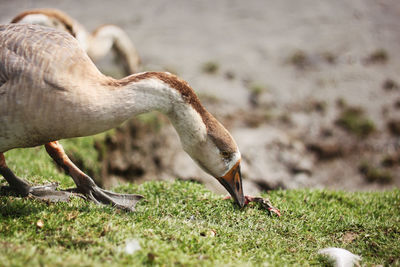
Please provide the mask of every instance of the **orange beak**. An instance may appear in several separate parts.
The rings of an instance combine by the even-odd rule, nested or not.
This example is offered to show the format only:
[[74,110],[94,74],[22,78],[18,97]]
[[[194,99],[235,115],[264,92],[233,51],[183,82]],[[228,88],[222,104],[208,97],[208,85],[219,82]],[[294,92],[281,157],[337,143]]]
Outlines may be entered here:
[[232,168],[227,174],[220,178],[218,178],[219,181],[226,189],[234,199],[237,204],[242,208],[245,204],[245,199],[243,193],[242,184],[242,180],[240,168],[240,159]]

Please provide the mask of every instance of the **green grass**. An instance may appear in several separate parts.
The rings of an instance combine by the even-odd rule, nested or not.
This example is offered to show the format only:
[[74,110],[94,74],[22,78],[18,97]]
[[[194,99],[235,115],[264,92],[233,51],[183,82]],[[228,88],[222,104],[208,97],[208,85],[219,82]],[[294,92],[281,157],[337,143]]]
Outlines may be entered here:
[[[274,205],[282,210],[282,217],[270,216],[253,203],[243,210],[237,208],[228,200],[223,200],[197,183],[177,181],[172,183],[166,182],[150,182],[140,185],[129,184],[117,187],[114,191],[144,194],[146,201],[139,202],[136,213],[126,213],[107,206],[97,206],[77,198],[69,203],[52,204],[11,196],[0,196],[0,262],[2,266],[72,266],[139,266],[143,265],[184,266],[258,266],[262,265],[279,266],[291,265],[302,266],[327,264],[326,260],[316,253],[319,249],[331,246],[344,248],[363,257],[362,264],[368,266],[375,264],[400,265],[400,190],[368,193],[354,193],[317,190],[280,190],[271,192],[268,196]],[[19,175],[37,183],[58,180],[63,188],[73,186],[73,182],[56,168],[42,148],[7,151],[6,156],[10,167]],[[142,249],[128,256],[123,250],[125,242],[130,239],[137,239]],[[92,139],[63,142],[71,148],[89,145]],[[95,153],[87,153],[88,157],[96,157]],[[37,223],[42,220],[43,226]]]

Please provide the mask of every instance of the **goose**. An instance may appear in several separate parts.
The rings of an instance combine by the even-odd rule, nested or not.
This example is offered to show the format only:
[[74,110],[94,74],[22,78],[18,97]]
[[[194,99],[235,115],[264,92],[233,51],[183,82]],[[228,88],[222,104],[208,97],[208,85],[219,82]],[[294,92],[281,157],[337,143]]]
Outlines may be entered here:
[[11,23],[29,24],[36,24],[54,28],[67,32],[77,39],[92,60],[97,61],[103,58],[112,50],[116,53],[117,58],[122,64],[126,75],[138,72],[140,61],[137,51],[125,31],[117,26],[109,24],[103,25],[95,29],[90,35],[81,24],[63,12],[57,9],[33,9],[31,10],[25,11],[15,16],[11,21]]
[[[59,141],[61,139],[93,135],[115,127],[135,115],[156,110],[166,115],[178,133],[184,151],[206,172],[217,179],[226,189],[241,208],[245,205],[240,167],[241,155],[237,145],[230,133],[205,109],[188,83],[174,75],[167,72],[146,72],[134,74],[121,79],[116,79],[103,75],[96,67],[76,40],[70,34],[51,28],[38,25],[18,24],[0,25],[0,173],[8,183],[10,189],[22,196],[29,196],[54,201],[65,201],[73,191],[98,204],[110,204],[118,208],[132,211],[142,196],[131,194],[119,194],[99,188],[92,179],[78,168],[68,157]],[[56,190],[56,184],[32,186],[26,181],[16,176],[7,166],[4,153],[12,149],[32,147],[43,145],[51,158],[71,176],[77,187],[70,192]]]

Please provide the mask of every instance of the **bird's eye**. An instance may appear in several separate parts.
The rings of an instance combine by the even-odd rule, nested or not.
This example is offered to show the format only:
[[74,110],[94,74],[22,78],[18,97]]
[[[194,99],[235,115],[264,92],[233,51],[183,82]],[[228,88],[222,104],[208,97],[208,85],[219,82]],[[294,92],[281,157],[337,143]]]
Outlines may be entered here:
[[230,153],[226,151],[221,151],[221,154],[224,159],[230,159],[231,157],[231,153]]

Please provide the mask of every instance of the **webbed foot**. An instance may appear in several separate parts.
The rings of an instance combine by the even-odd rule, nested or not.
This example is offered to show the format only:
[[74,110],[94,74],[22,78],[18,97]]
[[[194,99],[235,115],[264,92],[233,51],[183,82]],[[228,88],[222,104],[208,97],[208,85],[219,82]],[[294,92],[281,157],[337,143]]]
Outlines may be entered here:
[[135,207],[138,202],[144,197],[140,195],[117,193],[102,189],[93,182],[88,185],[83,186],[69,190],[69,191],[73,192],[78,193],[88,200],[92,201],[97,204],[113,205],[113,207],[128,211],[135,211]]
[[99,188],[92,179],[77,168],[69,159],[58,142],[52,142],[46,145],[46,148],[49,153],[58,164],[65,169],[67,173],[71,175],[77,187],[71,190],[57,190],[58,183],[53,183],[48,185],[32,186],[26,181],[18,177],[7,167],[3,153],[0,153],[0,173],[5,178],[9,185],[10,186],[2,187],[7,191],[11,191],[23,197],[31,197],[42,200],[54,202],[63,201],[65,202],[69,200],[71,196],[79,196],[98,204],[102,204],[111,205],[117,208],[129,211],[134,211],[137,203],[144,196],[131,194],[119,194]]
[[18,179],[22,182],[8,186],[3,186],[1,189],[7,192],[12,192],[20,196],[25,197],[30,197],[41,200],[45,201],[56,202],[65,202],[69,201],[71,196],[74,195],[70,192],[56,190],[59,184],[55,183],[45,185],[35,186],[31,186],[25,181],[19,178]]
[[60,191],[56,190],[58,186],[58,183],[52,183],[52,184],[37,186],[31,186],[29,191],[29,195],[27,196],[31,196],[34,198],[41,200],[53,202],[66,202],[70,200],[70,198],[73,194],[70,192],[64,191]]
[[96,185],[92,178],[87,175],[78,168],[68,157],[63,148],[59,142],[55,141],[46,144],[45,146],[48,153],[58,165],[64,169],[66,173],[70,175],[73,179],[77,187],[71,191],[81,194],[85,198],[94,202],[97,204],[102,204],[111,205],[114,207],[129,211],[134,211],[136,203],[143,198],[143,196],[131,194],[119,194],[109,191],[102,189]]
[[0,153],[0,174],[5,178],[9,185],[2,187],[3,190],[12,192],[23,197],[31,196],[38,199],[54,202],[61,201],[65,202],[69,200],[71,193],[56,190],[58,185],[57,183],[53,183],[48,185],[38,186],[32,186],[25,180],[20,178],[13,173],[8,167],[5,161],[4,153]]

